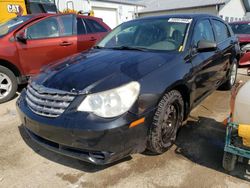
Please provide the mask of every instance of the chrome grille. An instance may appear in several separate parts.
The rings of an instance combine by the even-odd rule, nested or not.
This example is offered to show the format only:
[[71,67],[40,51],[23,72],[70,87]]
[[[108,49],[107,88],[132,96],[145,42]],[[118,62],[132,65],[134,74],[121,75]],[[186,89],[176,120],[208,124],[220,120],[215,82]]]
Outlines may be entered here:
[[48,88],[38,85],[34,84],[30,84],[27,88],[26,97],[26,101],[28,105],[29,108],[35,113],[39,115],[54,118],[60,116],[66,109],[74,99],[76,95],[75,94],[59,90],[56,90]]

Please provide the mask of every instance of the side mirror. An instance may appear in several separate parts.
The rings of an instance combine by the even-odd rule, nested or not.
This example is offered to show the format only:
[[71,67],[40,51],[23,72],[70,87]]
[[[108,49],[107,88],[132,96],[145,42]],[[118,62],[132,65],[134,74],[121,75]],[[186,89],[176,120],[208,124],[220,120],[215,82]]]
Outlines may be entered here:
[[27,39],[25,31],[20,31],[22,32],[17,33],[16,37],[17,41],[21,42],[25,44],[27,43]]
[[198,43],[197,47],[197,51],[201,52],[205,52],[214,51],[217,49],[217,44],[214,42],[209,41],[205,40],[200,40]]

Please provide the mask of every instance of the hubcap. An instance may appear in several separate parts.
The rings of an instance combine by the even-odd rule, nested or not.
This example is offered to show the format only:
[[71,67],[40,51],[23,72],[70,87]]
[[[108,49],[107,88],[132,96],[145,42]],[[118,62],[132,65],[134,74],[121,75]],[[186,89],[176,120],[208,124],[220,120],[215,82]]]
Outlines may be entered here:
[[238,65],[234,64],[231,71],[230,79],[230,83],[232,86],[235,82],[236,78],[237,74],[236,76],[237,72],[237,66]]
[[164,117],[162,125],[162,140],[164,147],[169,147],[171,145],[171,141],[173,141],[176,133],[177,128],[178,116],[178,108],[174,105],[170,105],[167,110],[167,112]]
[[2,99],[6,97],[10,92],[12,88],[12,86],[10,78],[5,74],[4,73],[0,73],[0,99]]

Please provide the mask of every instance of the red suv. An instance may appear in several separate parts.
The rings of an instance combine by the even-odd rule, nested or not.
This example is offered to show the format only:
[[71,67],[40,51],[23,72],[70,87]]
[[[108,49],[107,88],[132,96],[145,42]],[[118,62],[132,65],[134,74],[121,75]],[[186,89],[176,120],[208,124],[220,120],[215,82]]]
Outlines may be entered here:
[[240,60],[239,65],[243,67],[250,67],[250,22],[248,21],[241,21],[239,22],[234,22],[230,23],[231,28],[238,37],[241,48],[242,54],[243,55],[241,59]]
[[40,14],[36,15],[30,15],[18,17],[4,23],[0,23],[0,103],[8,101],[15,95],[18,85],[26,82],[30,76],[38,74],[40,71],[41,67],[55,61],[66,57],[76,53],[90,49],[96,42],[104,37],[110,29],[101,19],[97,18],[72,14]]

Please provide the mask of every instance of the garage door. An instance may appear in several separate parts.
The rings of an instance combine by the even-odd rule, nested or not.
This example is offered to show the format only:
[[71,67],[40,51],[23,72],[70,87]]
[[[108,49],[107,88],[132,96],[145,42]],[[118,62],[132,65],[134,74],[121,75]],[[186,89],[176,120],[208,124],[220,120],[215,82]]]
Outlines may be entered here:
[[106,8],[96,7],[91,7],[93,8],[95,17],[97,17],[102,18],[105,23],[111,28],[113,29],[114,28],[118,25],[117,16],[117,9]]

